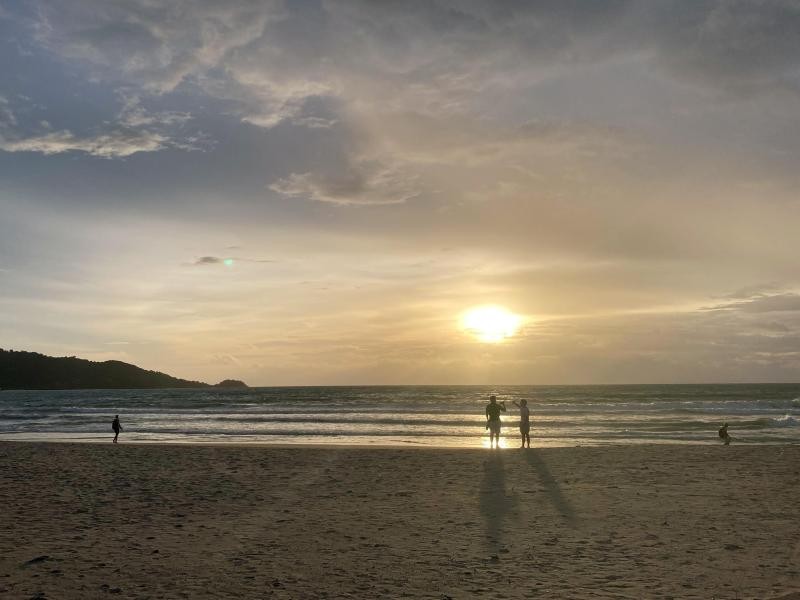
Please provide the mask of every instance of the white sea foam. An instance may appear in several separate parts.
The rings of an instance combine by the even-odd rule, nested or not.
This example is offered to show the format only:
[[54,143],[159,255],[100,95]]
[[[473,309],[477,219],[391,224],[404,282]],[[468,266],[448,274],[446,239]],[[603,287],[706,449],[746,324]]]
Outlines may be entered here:
[[771,419],[772,423],[776,426],[781,427],[795,427],[800,425],[800,421],[794,416],[787,414],[781,417]]

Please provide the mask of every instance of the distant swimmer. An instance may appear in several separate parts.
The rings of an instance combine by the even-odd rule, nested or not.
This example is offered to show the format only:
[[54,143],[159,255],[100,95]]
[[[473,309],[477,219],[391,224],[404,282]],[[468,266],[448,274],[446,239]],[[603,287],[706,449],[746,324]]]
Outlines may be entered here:
[[725,445],[729,445],[731,441],[731,437],[728,432],[728,424],[724,423],[722,427],[719,429],[718,433],[719,437],[723,440]]
[[520,423],[519,427],[521,436],[521,448],[525,447],[527,440],[527,447],[530,448],[530,413],[526,399],[521,399],[520,403],[513,401],[514,405],[520,409]]
[[115,434],[113,439],[113,443],[118,443],[118,437],[121,430],[122,432],[122,427],[119,420],[119,416],[117,414],[112,422],[112,428]]
[[497,403],[495,395],[491,395],[489,404],[486,407],[486,414],[487,422],[486,427],[490,432],[490,447],[492,447],[492,442],[494,438],[495,447],[499,448],[499,442],[501,427],[500,413],[506,411],[505,402]]

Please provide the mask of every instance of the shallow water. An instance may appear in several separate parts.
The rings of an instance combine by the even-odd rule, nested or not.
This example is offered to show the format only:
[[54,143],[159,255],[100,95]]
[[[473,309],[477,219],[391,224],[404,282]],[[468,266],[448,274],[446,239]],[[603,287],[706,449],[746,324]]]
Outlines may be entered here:
[[153,442],[310,443],[449,446],[487,446],[484,407],[490,392],[505,400],[509,411],[503,416],[503,440],[506,447],[518,445],[518,411],[511,401],[527,398],[531,411],[533,443],[538,446],[564,446],[645,443],[718,443],[717,428],[727,421],[735,443],[770,444],[800,443],[800,384],[763,384],[751,385],[518,386],[385,386],[167,390],[0,391],[0,439],[109,441],[113,416],[118,413],[124,428],[122,441]]

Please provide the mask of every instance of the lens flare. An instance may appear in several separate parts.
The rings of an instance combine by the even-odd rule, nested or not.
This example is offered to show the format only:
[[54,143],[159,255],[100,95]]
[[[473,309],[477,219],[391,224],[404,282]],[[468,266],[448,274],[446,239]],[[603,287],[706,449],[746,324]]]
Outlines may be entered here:
[[461,321],[463,329],[475,336],[482,342],[491,343],[498,343],[514,335],[517,331],[522,321],[521,317],[500,306],[483,306],[468,310],[462,317]]

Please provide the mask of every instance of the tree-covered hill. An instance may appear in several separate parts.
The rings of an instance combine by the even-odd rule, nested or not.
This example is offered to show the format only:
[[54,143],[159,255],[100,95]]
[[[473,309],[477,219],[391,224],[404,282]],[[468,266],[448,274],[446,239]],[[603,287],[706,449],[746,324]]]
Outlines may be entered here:
[[0,389],[126,389],[149,388],[189,388],[212,387],[205,383],[180,379],[160,372],[147,370],[119,361],[96,362],[72,357],[51,357],[32,352],[7,350],[0,349]]

